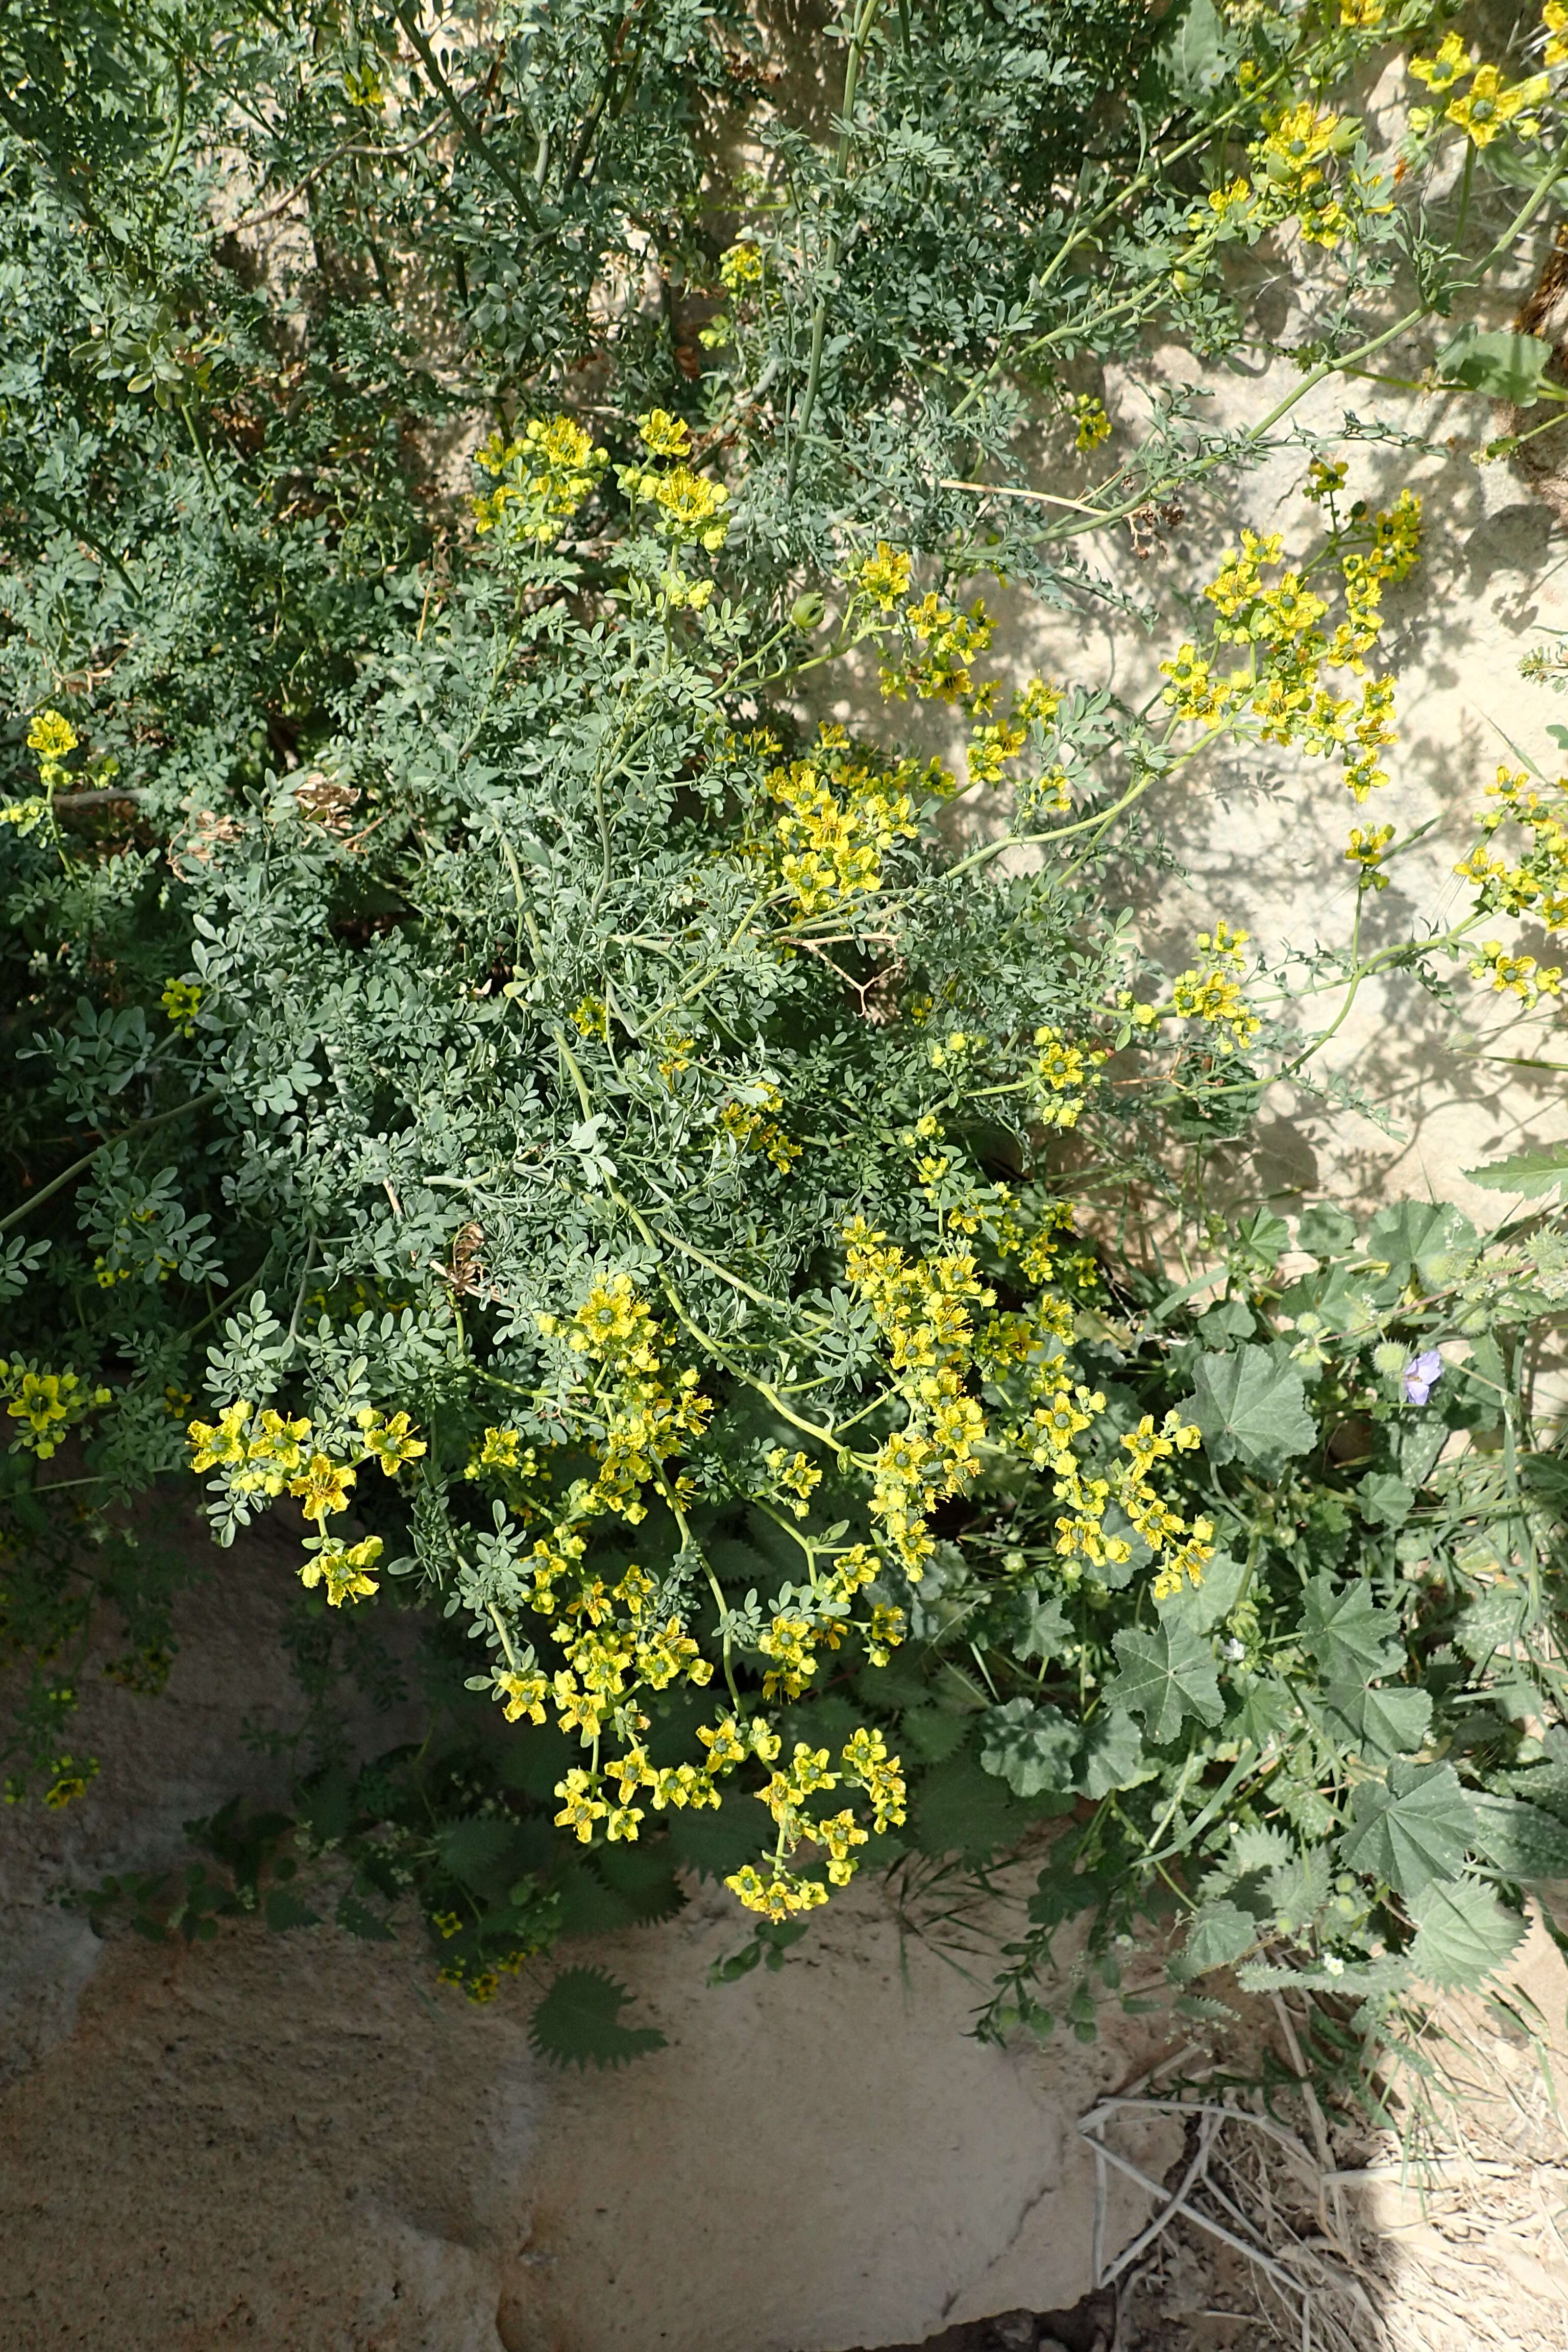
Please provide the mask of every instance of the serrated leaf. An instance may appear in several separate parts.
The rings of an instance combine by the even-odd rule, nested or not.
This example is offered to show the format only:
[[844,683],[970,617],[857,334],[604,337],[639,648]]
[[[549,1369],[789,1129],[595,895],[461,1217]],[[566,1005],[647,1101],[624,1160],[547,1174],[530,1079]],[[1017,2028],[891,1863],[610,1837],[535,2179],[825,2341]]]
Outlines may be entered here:
[[1114,1706],[1099,1714],[1088,1731],[1076,1785],[1083,1794],[1097,1801],[1117,1790],[1128,1788],[1147,1776],[1151,1768],[1145,1765],[1141,1733],[1130,1715]]
[[1258,1921],[1228,1899],[1205,1905],[1193,1919],[1181,1951],[1169,1963],[1168,1972],[1173,1981],[1186,1982],[1216,1968],[1230,1965],[1252,1948],[1259,1937]]
[[1079,1729],[1059,1708],[1021,1696],[988,1710],[982,1719],[981,1761],[984,1770],[1005,1781],[1017,1796],[1026,1799],[1048,1790],[1062,1791],[1071,1787],[1073,1760],[1079,1746]]
[[1568,1179],[1568,1144],[1523,1153],[1462,1171],[1468,1181],[1479,1187],[1529,1199],[1546,1198]]
[[687,1897],[673,1874],[669,1846],[663,1841],[649,1843],[607,1844],[595,1851],[594,1865],[609,1888],[629,1903],[637,1925],[659,1924],[669,1919],[685,1907]]
[[1476,1990],[1508,1959],[1526,1932],[1527,1921],[1503,1906],[1490,1888],[1468,1874],[1451,1885],[1431,1884],[1410,1905],[1417,1932],[1404,1957],[1413,1976],[1443,1990]]
[[1164,1622],[1155,1629],[1124,1628],[1115,1634],[1113,1646],[1121,1670],[1105,1690],[1107,1704],[1142,1717],[1149,1738],[1157,1745],[1166,1745],[1178,1735],[1183,1721],[1191,1716],[1212,1727],[1221,1719],[1224,1710],[1210,1645],[1184,1624]]
[[758,1857],[768,1818],[756,1808],[732,1797],[717,1809],[686,1809],[671,1811],[668,1836],[673,1856],[703,1877],[721,1880]]
[[922,1853],[934,1857],[956,1853],[969,1859],[982,1859],[1017,1843],[1036,1816],[1010,1792],[1005,1783],[983,1770],[972,1751],[966,1749],[926,1775],[914,1790],[913,1806],[916,1843]]
[[288,1932],[293,1929],[319,1924],[321,1915],[312,1910],[299,1895],[288,1888],[273,1887],[266,1895],[263,1913],[268,1928],[276,1932]]
[[1471,1800],[1477,1817],[1476,1845],[1503,1874],[1523,1885],[1568,1878],[1568,1828],[1551,1813],[1531,1803],[1510,1798],[1475,1794]]
[[1279,1470],[1287,1460],[1309,1449],[1316,1442],[1317,1429],[1305,1407],[1305,1389],[1300,1369],[1268,1348],[1246,1344],[1236,1351],[1201,1356],[1194,1369],[1190,1412],[1201,1431],[1210,1457],[1218,1465],[1237,1458],[1263,1470]]
[[927,1705],[907,1709],[900,1719],[900,1738],[908,1741],[923,1762],[931,1766],[947,1760],[963,1743],[968,1727],[965,1717]]
[[517,1841],[516,1824],[504,1817],[480,1816],[454,1822],[439,1833],[436,1843],[443,1864],[464,1884],[479,1893],[487,1893],[497,1881],[497,1875],[510,1876],[510,1859]]
[[633,1998],[628,1990],[602,1969],[583,1966],[561,1970],[535,2009],[530,2025],[530,2040],[537,2054],[557,2064],[615,2066],[666,2045],[666,2037],[655,2028],[629,2028],[619,2023],[620,2010]]
[[1243,1824],[1230,1840],[1227,1858],[1234,1874],[1237,1876],[1282,1866],[1294,1858],[1295,1847],[1288,1833],[1278,1827],[1261,1824]]
[[1396,1616],[1378,1604],[1372,1584],[1366,1580],[1353,1580],[1336,1591],[1331,1576],[1321,1572],[1307,1586],[1298,1636],[1316,1661],[1326,1682],[1365,1681],[1389,1674],[1404,1663],[1405,1653]]
[[1215,1998],[1187,1992],[1177,1997],[1172,2003],[1173,2009],[1181,2015],[1207,2022],[1221,2024],[1236,2024],[1238,2021],[1238,2014],[1233,2007]]
[[1327,1693],[1328,1704],[1346,1724],[1363,1752],[1377,1762],[1420,1748],[1430,1727],[1434,1704],[1428,1692],[1401,1685],[1367,1687],[1347,1682],[1331,1685]]
[[1458,1877],[1467,1849],[1477,1831],[1474,1809],[1447,1763],[1415,1768],[1395,1762],[1389,1767],[1387,1785],[1363,1784],[1352,1797],[1352,1825],[1342,1839],[1341,1851],[1345,1865],[1386,1882],[1409,1901],[1436,1881]]
[[336,1923],[346,1932],[363,1940],[387,1941],[395,1940],[395,1933],[384,1919],[352,1894],[345,1894],[336,1906]]
[[1318,1845],[1267,1874],[1263,1887],[1276,1924],[1281,1933],[1296,1934],[1315,1921],[1329,1899],[1332,1877],[1328,1849]]

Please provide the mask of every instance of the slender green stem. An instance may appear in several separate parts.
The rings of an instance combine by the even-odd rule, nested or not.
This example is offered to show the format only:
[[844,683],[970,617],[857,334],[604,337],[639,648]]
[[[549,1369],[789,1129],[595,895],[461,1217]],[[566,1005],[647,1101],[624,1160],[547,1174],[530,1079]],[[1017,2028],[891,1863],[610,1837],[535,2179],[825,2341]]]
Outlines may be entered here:
[[[838,249],[837,228],[830,229],[824,252],[819,292],[814,311],[806,383],[792,436],[785,488],[785,498],[793,496],[801,451],[811,423],[820,383],[829,283],[837,268]],[[849,41],[841,115],[841,131],[834,180],[836,198],[841,192],[846,179],[853,133],[853,112],[863,55],[883,0],[861,0]]]
[[173,1119],[209,1107],[222,1098],[222,1089],[214,1089],[151,1117],[109,1137],[0,1221],[0,1234],[16,1224],[80,1175],[105,1149],[151,1130]]

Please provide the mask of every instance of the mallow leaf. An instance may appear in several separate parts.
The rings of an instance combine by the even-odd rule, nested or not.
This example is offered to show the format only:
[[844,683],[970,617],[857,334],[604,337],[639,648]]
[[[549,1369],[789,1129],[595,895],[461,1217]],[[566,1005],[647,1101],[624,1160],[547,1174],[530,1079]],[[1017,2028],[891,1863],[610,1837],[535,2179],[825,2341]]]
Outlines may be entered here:
[[1327,1694],[1328,1704],[1347,1726],[1363,1752],[1378,1762],[1419,1749],[1430,1727],[1434,1703],[1426,1691],[1399,1685],[1369,1687],[1354,1681],[1331,1684]]
[[1125,1628],[1115,1633],[1113,1646],[1121,1669],[1104,1691],[1108,1705],[1142,1717],[1150,1739],[1165,1746],[1178,1735],[1184,1720],[1192,1716],[1212,1727],[1225,1713],[1210,1645],[1181,1622],[1163,1622],[1156,1629]]
[[1299,1368],[1267,1348],[1248,1344],[1231,1353],[1202,1355],[1195,1367],[1190,1408],[1212,1460],[1220,1465],[1237,1458],[1260,1469],[1277,1470],[1289,1459],[1309,1449],[1316,1442],[1316,1427],[1305,1406],[1304,1384]]
[[1405,1662],[1397,1616],[1378,1603],[1370,1580],[1355,1580],[1336,1591],[1331,1576],[1321,1572],[1307,1585],[1298,1636],[1314,1658],[1326,1682],[1365,1682],[1393,1672]]
[[1075,1787],[1093,1801],[1131,1786],[1148,1774],[1139,1727],[1124,1710],[1113,1706],[1098,1714],[1087,1733]]
[[985,1771],[1004,1780],[1019,1797],[1029,1798],[1048,1790],[1064,1791],[1071,1786],[1079,1728],[1059,1708],[1020,1696],[988,1710],[982,1721],[981,1763]]
[[1457,1878],[1462,1870],[1466,1851],[1478,1831],[1475,1811],[1449,1764],[1415,1766],[1395,1761],[1389,1766],[1386,1784],[1367,1783],[1356,1789],[1352,1800],[1352,1825],[1341,1841],[1343,1864],[1387,1883],[1409,1901],[1437,1881]]

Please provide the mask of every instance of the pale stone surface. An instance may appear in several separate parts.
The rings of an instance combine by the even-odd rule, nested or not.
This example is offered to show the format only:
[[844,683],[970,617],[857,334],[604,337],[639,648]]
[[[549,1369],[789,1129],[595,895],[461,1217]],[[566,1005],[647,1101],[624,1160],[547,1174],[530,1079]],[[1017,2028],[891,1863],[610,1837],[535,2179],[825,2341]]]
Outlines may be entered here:
[[[436,1981],[416,1931],[392,1946],[355,1942],[328,1925],[279,1937],[252,1922],[226,1925],[210,1945],[156,1947],[119,1929],[104,1941],[52,1899],[61,1885],[177,1857],[183,1822],[243,1790],[258,1800],[280,1793],[279,1766],[239,1742],[241,1717],[282,1722],[292,1709],[275,1629],[293,1546],[266,1527],[239,1541],[183,1612],[184,1643],[162,1701],[86,1680],[79,1743],[103,1768],[85,1800],[58,1816],[17,1809],[0,1818],[0,1998],[5,2062],[0,2100],[0,2341],[12,2352],[68,2346],[166,2352],[248,2340],[313,2352],[837,2352],[848,2344],[916,2340],[951,2322],[1016,2305],[1070,2305],[1089,2285],[1093,2169],[1073,2126],[1096,2095],[1169,2049],[1153,2021],[1109,2015],[1101,2043],[1001,2052],[966,2038],[987,1958],[968,1954],[969,1976],[905,1927],[874,1885],[841,1895],[785,1969],[710,1990],[707,1969],[746,1939],[748,1925],[726,1895],[704,1885],[673,1926],[564,1947],[563,1958],[605,1965],[637,1994],[634,2020],[663,2030],[668,2046],[617,2074],[560,2074],[533,2057],[526,2021],[550,1966],[479,2008]],[[1118,2245],[1144,2218],[1138,2197],[1112,2188],[1107,2242]],[[1180,2147],[1163,2125],[1136,2155],[1157,2178]],[[397,1718],[365,1719],[366,1747],[402,1736]]]

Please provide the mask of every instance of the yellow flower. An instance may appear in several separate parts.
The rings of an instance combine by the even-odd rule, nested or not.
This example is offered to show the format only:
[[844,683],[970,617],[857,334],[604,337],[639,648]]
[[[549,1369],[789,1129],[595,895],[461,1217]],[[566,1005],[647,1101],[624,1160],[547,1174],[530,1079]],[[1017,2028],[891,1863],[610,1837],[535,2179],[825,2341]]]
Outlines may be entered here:
[[742,240],[731,246],[721,258],[720,274],[722,284],[733,295],[743,286],[759,282],[764,272],[760,248],[752,242]]
[[329,1605],[339,1608],[345,1600],[357,1600],[374,1595],[378,1589],[374,1579],[367,1572],[374,1567],[384,1549],[383,1538],[371,1537],[350,1548],[326,1546],[304,1562],[300,1572],[301,1580],[308,1590],[325,1580]]
[[699,539],[711,552],[722,544],[726,527],[719,518],[729,502],[729,489],[696,474],[683,462],[654,482],[653,497],[661,512],[662,526],[678,541]]
[[1489,981],[1493,992],[1511,992],[1526,1006],[1533,1005],[1542,995],[1560,995],[1563,975],[1561,968],[1539,966],[1534,957],[1509,955],[1500,941],[1489,940],[1483,943],[1480,952],[1467,966],[1473,979]]
[[302,1516],[322,1525],[328,1516],[346,1508],[349,1487],[355,1484],[356,1474],[351,1466],[335,1465],[323,1452],[313,1453],[303,1474],[290,1482],[289,1492],[301,1500]]
[[896,550],[886,541],[879,541],[874,555],[865,559],[850,574],[851,580],[885,613],[891,611],[907,594],[910,583],[911,564],[909,553]]
[[1379,892],[1387,887],[1389,877],[1381,870],[1381,861],[1394,836],[1394,829],[1391,824],[1373,829],[1352,828],[1345,856],[1346,860],[1359,865],[1358,884]]
[[1078,395],[1073,404],[1076,425],[1076,446],[1081,452],[1087,452],[1110,437],[1112,429],[1110,418],[1101,402],[1091,394]]
[[247,1453],[244,1433],[252,1412],[251,1402],[239,1399],[224,1409],[216,1426],[193,1420],[187,1432],[193,1457],[191,1467],[197,1474],[214,1466],[226,1467],[242,1464]]
[[1422,82],[1435,94],[1442,94],[1468,75],[1473,67],[1464,42],[1458,32],[1451,30],[1444,38],[1434,58],[1417,56],[1411,58],[1408,68],[1411,77]]
[[819,1883],[796,1877],[775,1866],[771,1880],[764,1883],[754,1866],[748,1864],[723,1882],[748,1909],[763,1913],[775,1925],[784,1922],[795,1912],[808,1911],[827,1902],[827,1892]]
[[357,1417],[366,1454],[379,1460],[384,1475],[393,1477],[404,1464],[424,1455],[428,1448],[413,1434],[409,1413],[400,1411],[389,1419],[379,1410],[367,1407],[360,1409]]
[[495,1689],[504,1701],[503,1715],[507,1722],[516,1722],[525,1716],[535,1725],[542,1725],[546,1719],[544,1701],[550,1686],[544,1674],[536,1671],[529,1673],[498,1671],[495,1675]]
[[1549,96],[1550,85],[1544,75],[1506,87],[1500,68],[1482,64],[1476,72],[1470,89],[1464,98],[1453,100],[1446,110],[1446,119],[1458,126],[1478,147],[1487,146],[1516,120],[1519,134],[1527,137],[1538,135],[1540,124],[1526,111]]
[[79,739],[70,722],[56,710],[47,709],[36,715],[30,724],[26,740],[27,746],[47,762],[58,762],[79,747]]
[[639,435],[645,446],[653,456],[684,457],[689,454],[690,443],[689,428],[684,421],[674,418],[664,409],[657,407],[637,420]]
[[586,1844],[592,1842],[595,1822],[607,1815],[610,1807],[595,1793],[589,1774],[581,1769],[573,1769],[554,1787],[554,1794],[563,1800],[563,1808],[553,1818],[555,1826],[572,1830],[580,1843]]
[[200,985],[172,978],[165,984],[160,1001],[170,1020],[188,1023],[199,1007],[203,992]]

